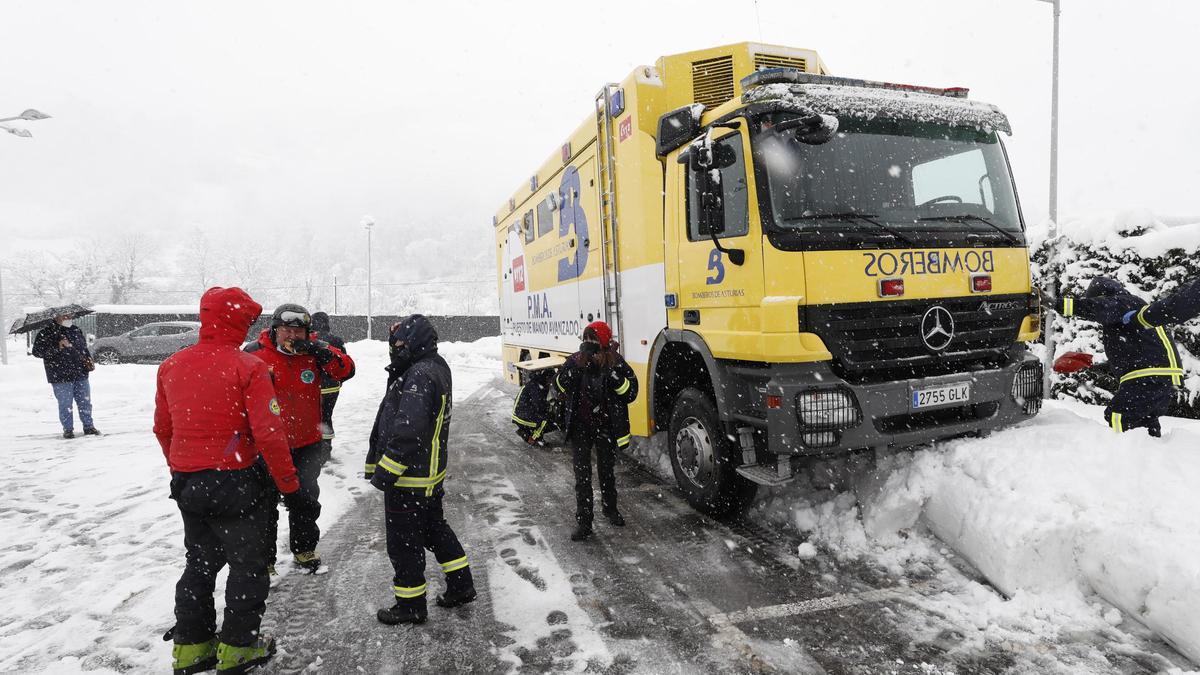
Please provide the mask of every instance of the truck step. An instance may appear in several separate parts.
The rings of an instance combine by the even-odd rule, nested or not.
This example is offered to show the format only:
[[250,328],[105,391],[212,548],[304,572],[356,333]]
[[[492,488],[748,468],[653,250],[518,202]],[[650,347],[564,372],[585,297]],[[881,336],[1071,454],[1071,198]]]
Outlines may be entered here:
[[758,464],[747,464],[737,468],[736,472],[745,478],[755,483],[771,487],[778,487],[786,484],[794,480],[795,476],[794,474],[784,477],[780,477],[778,472],[775,467]]

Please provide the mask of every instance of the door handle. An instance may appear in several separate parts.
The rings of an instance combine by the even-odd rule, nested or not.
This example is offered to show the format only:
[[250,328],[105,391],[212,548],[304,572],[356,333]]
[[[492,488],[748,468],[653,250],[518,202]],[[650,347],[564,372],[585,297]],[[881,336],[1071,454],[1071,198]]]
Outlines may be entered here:
[[683,323],[686,325],[700,325],[700,314],[699,310],[684,310],[683,315]]

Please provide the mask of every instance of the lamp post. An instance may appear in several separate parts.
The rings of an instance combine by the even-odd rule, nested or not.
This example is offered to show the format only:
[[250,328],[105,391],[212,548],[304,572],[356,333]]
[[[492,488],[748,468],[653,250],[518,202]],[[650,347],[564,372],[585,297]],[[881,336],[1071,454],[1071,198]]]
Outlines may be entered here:
[[362,223],[367,232],[367,340],[372,339],[372,308],[371,304],[372,288],[372,278],[371,239],[372,229],[375,223],[374,219],[370,216],[363,216]]
[[[50,116],[33,109],[27,109],[19,115],[5,118],[0,118],[0,123],[19,120],[26,121],[35,121],[49,118]],[[8,132],[19,137],[29,138],[33,136],[28,130],[21,128],[7,126],[0,124],[0,129]]]
[[[2,276],[0,276],[0,332],[0,365],[8,365],[7,348],[8,336],[4,310]],[[51,117],[34,109],[27,109],[19,115],[10,117],[0,118],[0,123],[18,120],[27,121],[37,121]],[[19,137],[29,138],[33,135],[26,129],[7,126],[0,124],[0,129],[8,132]]]
[[[1053,42],[1051,136],[1049,182],[1049,216],[1052,224],[1050,233],[1051,241],[1047,262],[1049,267],[1056,255],[1061,228],[1058,221],[1057,201],[1058,175],[1058,125],[1059,103],[1059,43],[1061,7],[1060,0],[1039,0],[1053,5]],[[1049,397],[1051,390],[1051,376],[1056,344],[1052,315],[1048,312],[1044,312],[1045,345],[1043,395]],[[1053,278],[1051,282],[1051,292],[1056,298],[1059,290],[1057,280]]]

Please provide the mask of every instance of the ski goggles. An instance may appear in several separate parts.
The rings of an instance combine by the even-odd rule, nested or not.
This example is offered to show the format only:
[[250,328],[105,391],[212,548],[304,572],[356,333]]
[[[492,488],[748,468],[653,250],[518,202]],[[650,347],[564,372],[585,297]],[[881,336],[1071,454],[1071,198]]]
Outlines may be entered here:
[[287,310],[280,313],[276,325],[282,325],[296,327],[308,327],[311,323],[311,319],[310,315],[304,312],[299,312]]

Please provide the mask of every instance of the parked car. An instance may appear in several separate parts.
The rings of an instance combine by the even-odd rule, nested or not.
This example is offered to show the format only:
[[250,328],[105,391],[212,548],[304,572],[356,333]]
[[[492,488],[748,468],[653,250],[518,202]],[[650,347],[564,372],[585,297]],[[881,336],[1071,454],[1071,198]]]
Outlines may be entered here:
[[95,339],[91,349],[95,361],[100,364],[114,364],[124,362],[144,360],[161,360],[181,349],[196,343],[198,339],[200,323],[189,321],[170,321],[150,323],[120,335]]

